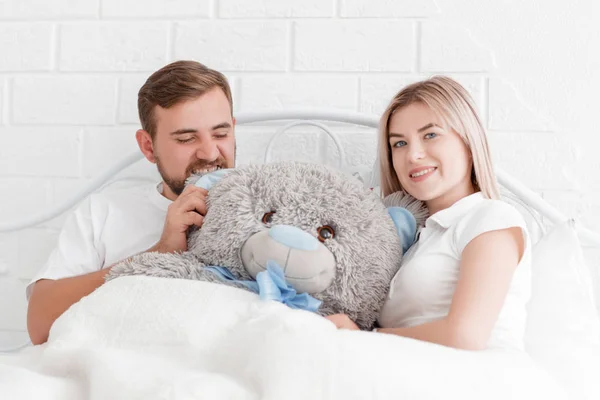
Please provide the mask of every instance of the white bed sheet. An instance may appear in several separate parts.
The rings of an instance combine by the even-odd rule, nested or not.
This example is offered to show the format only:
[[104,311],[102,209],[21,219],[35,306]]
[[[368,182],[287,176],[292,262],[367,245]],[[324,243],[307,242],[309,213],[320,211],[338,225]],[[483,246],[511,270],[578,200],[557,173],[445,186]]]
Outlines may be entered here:
[[384,334],[338,330],[325,319],[309,312],[292,310],[278,303],[262,301],[254,294],[220,285],[193,281],[144,277],[126,277],[109,282],[73,306],[54,324],[47,344],[28,349],[16,355],[0,357],[0,391],[4,398],[67,399],[180,399],[202,398],[219,399],[385,399],[389,398],[424,399],[456,398],[467,399],[557,399],[568,398],[564,388],[523,354],[497,351],[468,352]]

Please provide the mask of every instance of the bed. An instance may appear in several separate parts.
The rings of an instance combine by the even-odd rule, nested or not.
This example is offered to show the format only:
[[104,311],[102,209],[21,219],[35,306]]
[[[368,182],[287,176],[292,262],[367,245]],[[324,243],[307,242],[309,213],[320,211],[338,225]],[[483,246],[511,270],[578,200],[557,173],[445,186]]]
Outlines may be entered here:
[[[600,324],[596,304],[599,288],[595,281],[600,265],[585,265],[582,248],[600,248],[600,235],[585,228],[547,203],[538,195],[510,175],[498,169],[497,174],[503,199],[516,207],[525,216],[534,244],[534,285],[528,324],[527,355],[509,355],[490,352],[480,355],[372,333],[334,331],[330,325],[302,312],[291,313],[284,307],[261,304],[248,294],[233,289],[206,284],[203,294],[177,298],[185,304],[210,304],[212,311],[190,323],[188,309],[183,308],[172,315],[161,317],[165,327],[157,328],[140,343],[136,342],[140,335],[146,335],[148,327],[139,321],[128,321],[127,332],[123,333],[123,320],[132,316],[110,314],[107,310],[120,308],[113,300],[127,285],[130,296],[133,289],[149,304],[153,301],[148,286],[157,294],[174,289],[136,278],[123,278],[76,304],[54,324],[49,343],[35,348],[28,343],[2,347],[0,355],[0,393],[11,393],[14,398],[243,398],[387,398],[392,395],[404,398],[419,399],[461,396],[465,398],[600,398],[600,386],[591,372],[600,368]],[[236,114],[238,126],[255,126],[272,131],[261,156],[263,163],[272,160],[276,144],[292,129],[308,126],[326,133],[336,149],[339,167],[376,190],[379,176],[372,165],[349,165],[342,139],[333,127],[358,127],[372,131],[379,124],[377,116],[337,110],[296,109],[273,112],[240,112]],[[137,150],[118,161],[61,204],[32,217],[0,224],[0,233],[13,232],[39,225],[64,213],[90,194],[112,184],[122,171],[143,158]],[[242,317],[236,322],[221,315],[253,315],[252,323]],[[175,282],[178,291],[185,292],[191,282]],[[198,333],[209,320],[215,331]],[[245,324],[243,330],[232,333],[233,323]],[[140,305],[140,299],[131,297],[128,302]],[[231,302],[217,302],[225,298],[236,298]],[[99,348],[89,349],[90,343],[97,343]],[[393,362],[399,357],[405,359],[403,363]]]

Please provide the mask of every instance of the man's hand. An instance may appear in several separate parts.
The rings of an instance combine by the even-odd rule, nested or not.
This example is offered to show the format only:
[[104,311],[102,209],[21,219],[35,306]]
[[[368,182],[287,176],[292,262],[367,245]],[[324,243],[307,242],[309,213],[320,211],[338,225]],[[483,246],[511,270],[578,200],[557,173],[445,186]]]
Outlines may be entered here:
[[356,323],[349,318],[346,314],[335,314],[325,317],[325,318],[332,322],[339,329],[356,330],[360,330]]
[[163,231],[159,242],[147,251],[155,251],[165,253],[170,253],[187,250],[187,233],[189,228],[194,225],[201,227],[207,210],[206,205],[207,190],[192,185],[188,185],[173,203],[169,205]]

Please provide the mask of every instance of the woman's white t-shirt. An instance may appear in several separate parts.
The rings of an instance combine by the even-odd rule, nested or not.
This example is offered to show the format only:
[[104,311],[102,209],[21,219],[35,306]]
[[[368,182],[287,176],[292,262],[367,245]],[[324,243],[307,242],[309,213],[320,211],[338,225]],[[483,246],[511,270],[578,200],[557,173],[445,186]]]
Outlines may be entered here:
[[470,241],[483,233],[513,227],[521,227],[526,241],[524,254],[514,273],[505,301],[486,348],[505,348],[523,350],[526,318],[526,307],[531,291],[531,246],[524,219],[516,209],[503,201],[486,199],[479,191],[460,200],[451,206],[430,216],[421,230],[417,241],[404,256],[401,267],[391,283],[390,291],[381,311],[378,323],[383,327],[410,327],[441,319],[448,315],[458,279],[462,252]]

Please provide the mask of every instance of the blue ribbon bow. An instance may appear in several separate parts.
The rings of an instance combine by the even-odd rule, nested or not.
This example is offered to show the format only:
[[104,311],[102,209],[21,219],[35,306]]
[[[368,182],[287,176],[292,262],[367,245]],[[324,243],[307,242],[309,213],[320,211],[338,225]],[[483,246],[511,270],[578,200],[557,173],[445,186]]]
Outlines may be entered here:
[[256,281],[245,281],[237,280],[235,277],[227,268],[218,266],[207,266],[206,269],[218,275],[219,278],[225,281],[240,283],[259,295],[262,300],[272,300],[280,302],[294,309],[300,309],[315,312],[318,310],[322,302],[318,300],[306,293],[298,294],[294,288],[286,281],[284,273],[281,267],[275,261],[268,261],[266,270],[258,273],[256,277]]

